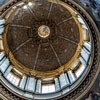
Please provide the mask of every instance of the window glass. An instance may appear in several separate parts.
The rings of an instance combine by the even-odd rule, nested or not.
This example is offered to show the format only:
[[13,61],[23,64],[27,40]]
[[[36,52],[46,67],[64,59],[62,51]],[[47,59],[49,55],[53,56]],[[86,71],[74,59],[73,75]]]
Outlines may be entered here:
[[13,84],[17,86],[18,86],[19,82],[20,82],[20,78],[12,73],[9,73],[7,77],[8,80]]
[[45,84],[47,85],[42,85],[42,93],[48,93],[55,92],[55,85],[53,84]]
[[86,26],[82,18],[78,15],[78,20],[81,24]]

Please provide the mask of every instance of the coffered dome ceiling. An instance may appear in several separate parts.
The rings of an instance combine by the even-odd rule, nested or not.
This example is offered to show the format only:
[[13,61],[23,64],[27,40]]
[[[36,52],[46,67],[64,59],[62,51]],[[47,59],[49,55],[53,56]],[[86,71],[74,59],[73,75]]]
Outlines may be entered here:
[[[64,68],[65,69],[71,68],[72,65],[75,61],[79,55],[82,43],[84,41],[84,37],[81,33],[82,29],[81,31],[80,25],[78,21],[75,16],[77,16],[77,15],[74,10],[70,9],[70,7],[66,6],[62,3],[63,4],[59,5],[50,1],[45,0],[43,1],[33,1],[27,5],[22,4],[22,6],[15,8],[14,12],[9,16],[7,22],[8,24],[6,30],[6,34],[4,34],[4,46],[7,54],[10,53],[10,58],[12,62],[15,66],[18,66],[24,70],[24,73],[35,75],[39,76],[39,77],[43,76],[48,77],[58,75],[58,74],[63,72]],[[26,4],[29,2],[25,2]]]
[[[16,60],[18,60],[21,64],[30,69],[32,69],[43,72],[47,71],[51,71],[57,69],[62,66],[66,64],[72,59],[76,52],[80,41],[80,34],[78,26],[71,14],[67,9],[60,5],[54,4],[50,3],[52,2],[47,2],[46,0],[42,1],[41,0],[39,1],[34,1],[34,3],[35,5],[31,7],[29,5],[27,9],[23,9],[23,6],[19,9],[14,12],[14,13],[10,18],[9,24],[7,32],[7,42],[10,50],[14,56]],[[42,36],[43,34],[44,36],[44,37]],[[47,33],[47,37],[46,35]]]

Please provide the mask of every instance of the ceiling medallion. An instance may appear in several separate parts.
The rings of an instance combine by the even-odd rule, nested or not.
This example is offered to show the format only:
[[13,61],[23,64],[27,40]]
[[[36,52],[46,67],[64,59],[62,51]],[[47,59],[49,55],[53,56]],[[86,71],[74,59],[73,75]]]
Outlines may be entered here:
[[45,38],[49,37],[50,33],[50,28],[48,26],[44,25],[43,25],[39,27],[38,30],[38,34],[41,38]]

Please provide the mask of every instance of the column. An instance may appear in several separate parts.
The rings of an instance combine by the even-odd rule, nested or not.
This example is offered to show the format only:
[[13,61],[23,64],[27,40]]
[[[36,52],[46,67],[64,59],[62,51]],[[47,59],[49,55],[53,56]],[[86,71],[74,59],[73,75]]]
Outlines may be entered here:
[[12,66],[11,64],[7,69],[4,74],[5,77],[9,76],[8,75],[11,71],[13,67]]
[[5,21],[6,20],[2,19],[0,21],[0,33],[1,35],[4,31],[4,25]]
[[58,91],[60,90],[60,83],[58,78],[55,78],[55,90]]
[[84,42],[84,48],[85,46],[87,50],[91,51],[91,44],[88,42]]
[[7,68],[8,67],[10,63],[7,57],[6,60],[0,65],[0,69],[2,72],[3,74]]
[[20,87],[23,91],[24,90],[27,79],[27,76],[23,76],[23,79],[22,77],[21,81],[19,85],[19,89]]
[[90,56],[88,52],[87,53],[85,49],[82,49],[81,51],[81,55],[84,59],[86,62],[87,63],[89,59],[89,55]]
[[0,62],[5,55],[4,51],[3,53],[2,51],[0,54]]
[[28,77],[28,78],[25,89],[26,90],[30,92],[34,92],[35,91],[36,79],[32,77]]
[[63,74],[61,74],[59,78],[61,87],[62,88],[68,85],[69,85],[69,81],[67,77],[67,74],[66,76],[64,72]]
[[71,84],[72,83],[76,80],[74,73],[70,70],[66,73],[68,73],[68,76]]
[[41,80],[37,80],[36,91],[36,93],[41,93],[41,87],[42,89],[41,84]]

